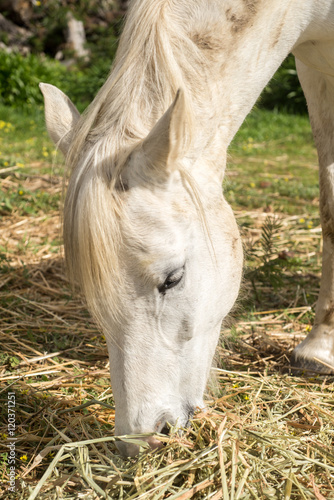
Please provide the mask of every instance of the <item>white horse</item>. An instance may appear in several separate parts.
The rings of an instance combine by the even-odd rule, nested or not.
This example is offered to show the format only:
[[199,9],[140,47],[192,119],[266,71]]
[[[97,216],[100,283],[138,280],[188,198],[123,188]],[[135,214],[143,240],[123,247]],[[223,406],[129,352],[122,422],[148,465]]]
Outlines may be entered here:
[[[263,88],[290,51],[296,55],[298,71],[307,99],[320,165],[320,206],[323,231],[323,272],[313,331],[293,352],[293,363],[297,367],[327,372],[334,364],[334,1],[328,0],[133,0],[111,74],[82,118],[68,98],[52,85],[40,84],[45,100],[46,123],[50,136],[64,154],[71,172],[64,210],[65,254],[70,277],[80,285],[92,313],[105,333],[109,349],[111,380],[116,406],[116,435],[166,431],[167,423],[185,425],[196,407],[203,407],[203,395],[222,322],[237,298],[242,272],[242,248],[234,216],[222,193],[227,147]],[[124,455],[136,455],[139,447],[122,442],[118,447]],[[153,449],[160,445],[159,440],[151,436],[146,439]]]

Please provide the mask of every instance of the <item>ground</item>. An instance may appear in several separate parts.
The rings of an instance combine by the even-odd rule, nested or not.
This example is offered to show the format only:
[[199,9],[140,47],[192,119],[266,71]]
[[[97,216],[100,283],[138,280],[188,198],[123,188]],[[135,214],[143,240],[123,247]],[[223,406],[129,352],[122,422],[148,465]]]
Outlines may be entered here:
[[[307,118],[254,110],[232,144],[224,191],[235,212],[243,236],[246,258],[244,280],[240,299],[224,328],[207,396],[208,412],[196,414],[191,428],[181,435],[172,431],[163,450],[150,454],[144,450],[138,461],[121,459],[116,450],[113,437],[114,413],[105,340],[95,326],[78,294],[71,290],[64,272],[59,211],[62,197],[62,167],[44,130],[42,109],[25,114],[0,107],[0,221],[2,230],[0,236],[0,446],[0,490],[4,498],[104,498],[183,499],[194,498],[227,499],[270,498],[299,499],[334,499],[334,383],[333,378],[289,374],[289,353],[311,328],[319,285],[321,258],[321,231],[318,212],[318,177],[316,155]],[[15,456],[15,481],[10,491],[9,476],[12,449]]]

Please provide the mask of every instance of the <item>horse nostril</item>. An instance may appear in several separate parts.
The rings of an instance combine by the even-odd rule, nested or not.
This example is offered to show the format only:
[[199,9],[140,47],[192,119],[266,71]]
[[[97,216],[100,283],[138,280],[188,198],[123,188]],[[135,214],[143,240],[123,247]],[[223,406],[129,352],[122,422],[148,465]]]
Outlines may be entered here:
[[161,417],[156,423],[155,428],[154,426],[155,432],[162,434],[163,434],[167,436],[170,434],[170,429],[172,425],[174,425],[175,421],[170,413],[166,413],[161,416]]
[[163,427],[160,432],[160,433],[165,435],[168,436],[170,432],[170,427],[166,422]]

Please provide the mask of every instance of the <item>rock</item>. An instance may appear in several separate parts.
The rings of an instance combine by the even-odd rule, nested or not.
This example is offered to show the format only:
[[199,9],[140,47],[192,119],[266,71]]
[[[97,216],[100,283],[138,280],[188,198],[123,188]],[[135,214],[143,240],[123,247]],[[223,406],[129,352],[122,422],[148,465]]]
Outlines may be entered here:
[[76,57],[81,57],[85,59],[89,59],[89,51],[85,48],[86,40],[85,32],[83,22],[76,20],[71,12],[68,12],[67,17],[67,44],[70,49],[74,51]]

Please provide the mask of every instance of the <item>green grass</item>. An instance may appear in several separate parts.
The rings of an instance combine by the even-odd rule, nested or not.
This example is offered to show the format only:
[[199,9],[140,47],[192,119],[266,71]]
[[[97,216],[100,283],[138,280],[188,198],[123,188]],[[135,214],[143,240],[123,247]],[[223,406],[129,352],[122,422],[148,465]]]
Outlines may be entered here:
[[[32,107],[30,112],[25,109],[21,110],[0,105],[0,169],[11,167],[18,167],[17,172],[24,174],[52,174],[49,163],[54,164],[54,148],[49,139],[45,128],[44,119],[44,113],[41,107]],[[59,170],[56,166],[55,175],[59,174]]]
[[[38,217],[41,223],[47,222],[51,215],[59,212],[61,196],[61,173],[62,167],[59,158],[55,156],[54,148],[49,139],[45,129],[43,109],[37,107],[30,113],[7,107],[0,106],[0,176],[1,180],[0,201],[0,216],[3,222],[8,221],[7,217]],[[17,241],[17,246],[9,249],[8,240],[0,243],[0,251],[9,254],[18,253],[22,255],[28,251],[37,254],[41,245],[49,244],[50,252],[59,252],[59,237],[42,236],[35,241],[29,236],[29,226],[26,231],[21,230],[21,239]]]
[[308,116],[296,116],[255,109],[248,117],[234,139],[229,150],[230,156],[224,187],[226,197],[233,207],[252,209],[262,208],[272,212],[284,212],[290,214],[310,214],[310,220],[317,222],[318,218],[318,211],[317,202],[319,185],[318,176],[317,159],[310,127]]

